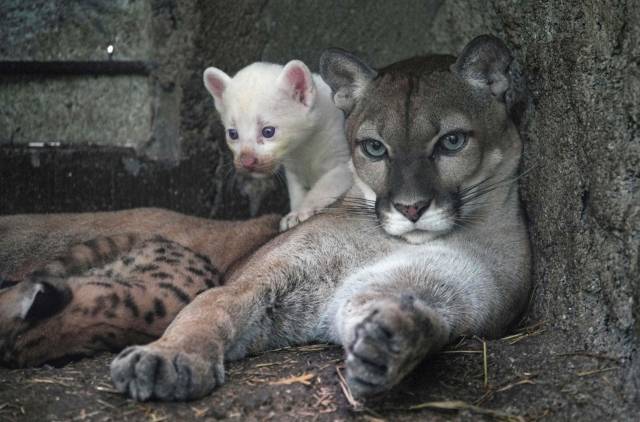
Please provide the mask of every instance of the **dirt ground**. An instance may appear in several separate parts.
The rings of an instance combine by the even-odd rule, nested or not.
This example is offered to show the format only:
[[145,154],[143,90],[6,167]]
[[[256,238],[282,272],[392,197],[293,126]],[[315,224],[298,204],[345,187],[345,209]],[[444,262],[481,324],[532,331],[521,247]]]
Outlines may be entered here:
[[227,365],[227,383],[208,397],[188,403],[136,403],[113,391],[107,368],[113,355],[107,354],[75,362],[60,368],[49,367],[19,370],[0,369],[0,421],[179,421],[190,420],[211,422],[217,420],[257,421],[268,420],[284,421],[303,420],[336,421],[348,420],[373,421],[453,420],[458,421],[493,420],[521,421],[538,420],[616,421],[634,420],[633,403],[629,402],[617,381],[627,363],[617,357],[568,349],[562,346],[565,335],[537,323],[506,338],[487,342],[477,339],[464,339],[458,344],[424,362],[408,379],[391,392],[363,403],[354,402],[341,381],[342,349],[332,345],[314,345],[273,351]]

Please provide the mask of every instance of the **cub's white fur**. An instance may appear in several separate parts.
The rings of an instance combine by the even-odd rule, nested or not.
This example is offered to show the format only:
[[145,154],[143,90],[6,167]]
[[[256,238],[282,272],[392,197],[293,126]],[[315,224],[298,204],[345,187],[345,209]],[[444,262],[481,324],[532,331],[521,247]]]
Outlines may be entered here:
[[264,177],[275,173],[280,166],[284,167],[290,199],[291,212],[281,220],[281,230],[286,230],[305,220],[330,204],[350,187],[352,182],[348,166],[350,154],[344,133],[344,115],[332,102],[330,87],[317,75],[312,74],[304,63],[294,60],[285,66],[259,62],[250,65],[241,70],[232,78],[221,70],[213,67],[207,68],[204,73],[204,84],[212,95],[226,131],[226,140],[233,154],[236,169],[256,177]]

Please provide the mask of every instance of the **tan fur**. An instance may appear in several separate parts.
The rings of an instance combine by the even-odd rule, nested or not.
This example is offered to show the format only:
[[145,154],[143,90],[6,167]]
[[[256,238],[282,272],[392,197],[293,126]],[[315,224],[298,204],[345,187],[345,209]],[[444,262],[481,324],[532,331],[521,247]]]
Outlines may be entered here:
[[87,241],[100,236],[129,233],[142,236],[158,235],[174,241],[212,258],[215,266],[223,272],[237,259],[247,254],[274,236],[272,224],[278,216],[270,215],[244,222],[212,220],[190,216],[163,209],[143,208],[111,212],[60,214],[32,214],[5,216],[0,216],[0,278],[12,280],[20,280],[37,268],[41,267],[65,253],[71,245]]
[[[5,278],[19,283],[0,290],[0,363],[11,366],[32,366],[57,359],[78,355],[89,355],[101,350],[119,350],[128,345],[145,343],[158,337],[181,309],[204,290],[219,285],[223,274],[237,260],[248,254],[277,233],[279,216],[267,216],[243,222],[207,220],[158,209],[139,209],[126,211],[86,214],[24,215],[0,217],[0,223],[4,236],[0,241],[0,250],[4,251],[0,267]],[[7,254],[8,244],[17,246],[16,254]],[[74,243],[87,238],[91,239],[81,243]]]

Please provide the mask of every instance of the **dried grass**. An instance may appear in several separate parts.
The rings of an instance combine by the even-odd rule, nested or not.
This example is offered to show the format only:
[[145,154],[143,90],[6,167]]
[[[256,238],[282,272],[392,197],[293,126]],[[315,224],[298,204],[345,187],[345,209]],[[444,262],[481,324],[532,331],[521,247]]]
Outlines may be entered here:
[[423,409],[453,411],[467,410],[477,414],[488,416],[500,420],[510,422],[523,422],[526,420],[521,416],[512,414],[471,404],[466,402],[453,400],[454,401],[435,401],[422,403],[409,407],[409,410],[419,410]]
[[270,385],[289,385],[293,384],[298,383],[306,385],[310,385],[312,379],[317,375],[314,373],[307,373],[297,376],[293,376],[285,378],[275,381],[269,382]]
[[58,379],[48,378],[34,378],[29,380],[26,382],[32,383],[51,384],[56,385],[60,385],[68,388],[73,387],[73,385],[65,382]]
[[483,375],[484,385],[485,389],[489,387],[488,370],[488,361],[487,344],[485,340],[481,338],[483,349]]
[[578,377],[582,377],[594,375],[598,374],[612,371],[620,369],[619,367],[610,367],[606,368],[602,368],[584,371],[577,372],[576,374]]
[[336,372],[338,376],[340,386],[347,401],[351,407],[355,410],[361,410],[363,406],[359,401],[355,400],[347,383],[342,373],[342,372],[338,366],[336,366]]
[[545,321],[540,321],[536,323],[529,326],[518,329],[515,334],[504,337],[499,339],[506,342],[510,345],[516,344],[518,342],[530,337],[541,334],[546,331],[543,327]]

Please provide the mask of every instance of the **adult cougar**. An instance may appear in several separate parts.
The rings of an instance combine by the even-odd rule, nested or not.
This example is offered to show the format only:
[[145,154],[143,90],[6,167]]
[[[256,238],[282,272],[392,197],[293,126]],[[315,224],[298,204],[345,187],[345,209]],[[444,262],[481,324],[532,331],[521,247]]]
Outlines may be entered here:
[[348,382],[354,394],[365,395],[387,390],[399,382],[422,358],[462,335],[498,336],[524,308],[530,289],[530,258],[528,237],[514,180],[521,152],[521,142],[504,99],[510,90],[509,69],[512,58],[501,40],[481,35],[466,46],[459,58],[440,56],[413,58],[376,71],[349,53],[330,49],[321,58],[321,75],[332,88],[336,105],[348,114],[346,130],[351,149],[351,165],[355,181],[353,188],[327,212],[316,216],[266,244],[238,270],[227,285],[204,292],[180,312],[160,339],[147,345],[127,348],[111,363],[111,375],[116,388],[136,399],[186,400],[205,395],[224,381],[223,361],[272,348],[315,341],[333,341],[345,346]]

